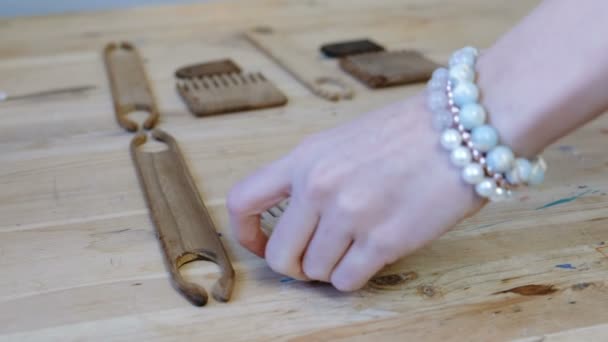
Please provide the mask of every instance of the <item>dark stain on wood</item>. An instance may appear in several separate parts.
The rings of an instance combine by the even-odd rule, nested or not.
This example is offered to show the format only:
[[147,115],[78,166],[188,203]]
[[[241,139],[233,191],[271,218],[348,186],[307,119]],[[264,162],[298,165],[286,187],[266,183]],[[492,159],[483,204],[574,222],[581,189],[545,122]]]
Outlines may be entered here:
[[418,294],[422,296],[428,298],[432,298],[438,296],[440,292],[431,285],[420,285],[417,289]]
[[133,283],[132,286],[140,286],[143,284],[138,282],[137,283]]
[[607,249],[608,249],[608,247],[597,247],[596,250],[598,252],[604,257],[608,258],[608,255],[606,251],[604,250]]
[[512,281],[518,279],[525,277],[523,274],[522,276],[518,276],[506,278],[501,280],[502,283],[507,283]]
[[390,274],[374,277],[370,282],[371,285],[377,287],[384,287],[399,286],[414,280],[418,278],[417,272],[405,272],[403,273]]
[[524,296],[535,296],[548,295],[556,292],[558,290],[552,285],[537,285],[533,284],[531,285],[526,285],[513,288],[507,290],[494,293],[494,295],[501,294],[509,293],[513,293],[518,294]]
[[583,282],[584,283],[579,283],[572,286],[572,290],[577,291],[581,291],[586,289],[592,285],[593,284],[589,283]]

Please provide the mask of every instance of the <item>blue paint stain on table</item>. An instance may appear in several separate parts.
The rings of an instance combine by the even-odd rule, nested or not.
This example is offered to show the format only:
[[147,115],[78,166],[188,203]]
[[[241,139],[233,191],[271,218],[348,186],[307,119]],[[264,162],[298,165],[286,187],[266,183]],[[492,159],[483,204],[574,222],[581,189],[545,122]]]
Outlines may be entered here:
[[555,267],[563,269],[576,269],[576,267],[572,266],[574,265],[567,263],[569,264],[560,264],[555,266]]
[[591,192],[593,190],[588,190],[584,192],[577,195],[560,199],[549,203],[542,206],[538,208],[535,210],[539,210],[548,208],[559,205],[564,204],[575,201],[577,199]]
[[280,281],[282,283],[289,283],[295,281],[295,279],[290,277],[283,277],[285,278],[281,278]]

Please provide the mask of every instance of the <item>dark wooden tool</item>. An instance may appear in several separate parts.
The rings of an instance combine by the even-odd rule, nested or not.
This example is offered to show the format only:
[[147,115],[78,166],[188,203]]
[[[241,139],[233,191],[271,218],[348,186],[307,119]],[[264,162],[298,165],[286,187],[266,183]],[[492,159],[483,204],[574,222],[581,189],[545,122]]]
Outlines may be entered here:
[[433,72],[439,65],[426,57],[418,51],[408,50],[401,51],[390,51],[359,54],[345,57],[340,59],[339,64],[341,68],[371,88],[379,88],[420,82],[428,80],[431,76]]
[[385,51],[385,48],[379,44],[369,39],[358,39],[354,40],[344,41],[323,44],[320,49],[323,54],[327,57],[332,58],[338,58],[365,53],[378,52]]
[[[214,286],[212,292],[214,299],[225,302],[230,299],[234,284],[235,273],[209,214],[199,194],[176,141],[167,133],[157,129],[153,131],[158,121],[159,113],[140,58],[134,46],[128,43],[107,45],[104,54],[108,74],[111,84],[117,119],[120,125],[128,131],[140,130],[131,142],[131,155],[136,168],[139,180],[144,191],[146,202],[151,214],[173,284],[193,305],[202,306],[208,302],[208,295],[203,287],[186,281],[179,272],[180,267],[187,263],[197,260],[205,260],[215,262],[221,268],[222,276]],[[143,151],[141,147],[148,139],[146,130],[152,130],[152,138],[166,145],[166,150],[151,152]],[[138,124],[128,119],[126,115],[135,110],[147,110],[150,114],[143,126],[144,130],[139,129]]]
[[281,106],[287,103],[287,97],[260,73],[238,73],[232,72],[189,78],[182,78],[177,80],[177,89],[179,93],[191,112],[196,116],[205,116],[217,114],[260,109]]
[[179,79],[187,79],[232,73],[240,73],[241,69],[235,62],[230,59],[223,59],[219,60],[185,66],[180,68],[175,72],[175,76]]
[[175,139],[165,132],[157,129],[152,132],[153,138],[166,144],[167,150],[156,152],[145,152],[139,147],[147,141],[146,134],[139,134],[132,140],[131,151],[153,220],[157,228],[157,232],[174,285],[193,305],[202,306],[207,303],[208,295],[203,287],[188,282],[180,275],[179,268],[185,264],[197,260],[204,260],[216,263],[222,271],[222,275],[213,288],[212,293],[216,300],[224,302],[228,301],[233,290],[235,273],[209,214],[199,194]]
[[142,126],[146,129],[152,129],[158,121],[160,115],[140,56],[138,52],[132,44],[124,42],[120,44],[111,43],[106,46],[104,53],[104,58],[111,88],[115,110],[116,119],[120,125],[127,130],[132,132],[138,130],[138,124],[127,117],[128,114],[135,111],[145,111],[150,114]]

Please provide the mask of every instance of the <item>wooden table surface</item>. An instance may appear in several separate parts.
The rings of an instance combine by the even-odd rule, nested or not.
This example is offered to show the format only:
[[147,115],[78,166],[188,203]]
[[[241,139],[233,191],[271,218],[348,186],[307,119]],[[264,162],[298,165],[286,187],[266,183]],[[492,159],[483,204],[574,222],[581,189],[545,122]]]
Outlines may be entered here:
[[[370,36],[391,49],[414,47],[443,63],[452,49],[468,44],[486,47],[539,2],[535,1],[342,0],[330,1],[239,1],[77,15],[0,20],[0,90],[10,95],[0,106],[0,341],[56,340],[135,340],[258,341],[299,339],[303,341],[352,339],[387,340],[523,340],[528,341],[605,340],[608,328],[608,256],[608,152],[608,117],[595,121],[547,149],[546,156],[551,168],[543,188],[519,194],[513,203],[493,204],[426,248],[390,267],[361,291],[343,295],[329,286],[299,283],[269,271],[264,262],[243,250],[229,234],[225,198],[232,184],[262,164],[284,154],[308,134],[332,126],[420,90],[421,85],[372,91],[345,75],[358,93],[352,101],[333,103],[317,98],[243,38],[242,31],[258,25],[269,25],[286,34],[301,51],[331,69],[337,65],[318,56],[318,46],[329,41]],[[105,43],[127,39],[140,47],[162,111],[160,126],[177,138],[237,271],[237,282],[231,303],[210,302],[203,308],[193,307],[171,287],[127,147],[132,136],[117,126],[101,53]],[[224,57],[234,58],[244,69],[264,72],[290,98],[287,107],[198,119],[189,114],[174,89],[173,72],[181,65]],[[210,287],[218,273],[214,264],[200,263],[187,268],[188,276]],[[35,96],[39,92],[68,87],[86,87],[71,93]]]

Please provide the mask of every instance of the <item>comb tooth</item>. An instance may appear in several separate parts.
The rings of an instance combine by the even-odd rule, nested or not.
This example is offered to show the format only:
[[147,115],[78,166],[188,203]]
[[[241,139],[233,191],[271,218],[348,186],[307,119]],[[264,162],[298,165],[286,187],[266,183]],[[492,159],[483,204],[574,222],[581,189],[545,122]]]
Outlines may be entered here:
[[244,74],[235,74],[235,76],[238,80],[238,83],[244,85],[248,84],[248,81]]
[[258,81],[255,76],[254,74],[249,74],[248,77],[252,83],[257,83]]
[[201,77],[198,81],[198,82],[204,89],[208,89],[212,88],[211,81],[210,83],[209,78],[205,77]]
[[259,80],[259,81],[263,82],[267,82],[267,80],[263,75],[261,72],[257,72],[259,73],[256,73],[256,75]]
[[232,86],[236,85],[236,84],[232,78],[230,74],[223,74],[221,75],[222,79],[227,86]]
[[235,84],[233,85],[237,85],[237,86],[241,84],[240,79],[239,79],[237,74],[235,73],[229,73],[228,76],[232,81]]
[[208,77],[204,77],[200,79],[200,81],[205,89],[209,89],[213,87],[213,80]]
[[178,80],[177,85],[178,89],[182,91],[187,92],[189,91],[189,87],[188,87],[187,83],[183,82],[182,80]]
[[221,79],[217,75],[213,75],[212,78],[214,84],[216,88],[223,88],[224,85]]
[[198,90],[199,90],[199,85],[194,78],[190,83],[193,89]]

